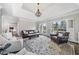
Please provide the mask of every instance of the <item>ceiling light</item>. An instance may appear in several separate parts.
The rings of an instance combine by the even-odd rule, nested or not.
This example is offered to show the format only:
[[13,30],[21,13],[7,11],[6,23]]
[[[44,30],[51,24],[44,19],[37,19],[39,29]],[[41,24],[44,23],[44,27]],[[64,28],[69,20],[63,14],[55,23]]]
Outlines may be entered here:
[[38,17],[42,16],[41,15],[41,13],[39,9],[39,3],[37,3],[37,8],[38,6],[36,13],[34,14]]

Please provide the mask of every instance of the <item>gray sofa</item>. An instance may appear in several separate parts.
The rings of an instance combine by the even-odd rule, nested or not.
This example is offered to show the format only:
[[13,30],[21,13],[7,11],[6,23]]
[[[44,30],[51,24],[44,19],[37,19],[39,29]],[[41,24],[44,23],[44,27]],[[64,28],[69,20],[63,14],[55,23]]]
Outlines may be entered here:
[[21,33],[22,38],[27,38],[31,39],[33,37],[39,37],[39,31],[33,30],[22,30]]
[[71,33],[68,32],[59,32],[55,34],[50,34],[51,40],[58,44],[67,43],[69,38],[69,34]]

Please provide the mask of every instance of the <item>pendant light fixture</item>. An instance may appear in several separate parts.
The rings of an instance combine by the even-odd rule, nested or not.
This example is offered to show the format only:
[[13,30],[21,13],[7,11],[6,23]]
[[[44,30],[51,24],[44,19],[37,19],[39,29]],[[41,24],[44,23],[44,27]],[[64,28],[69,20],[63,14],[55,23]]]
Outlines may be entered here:
[[39,7],[39,3],[37,3],[37,10],[35,14],[38,18],[39,16],[40,18],[41,14]]

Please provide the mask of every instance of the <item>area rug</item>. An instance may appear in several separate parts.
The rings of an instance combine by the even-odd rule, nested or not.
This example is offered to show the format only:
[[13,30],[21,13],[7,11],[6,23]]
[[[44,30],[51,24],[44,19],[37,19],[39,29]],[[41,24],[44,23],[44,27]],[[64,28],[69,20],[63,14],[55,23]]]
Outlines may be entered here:
[[52,41],[51,40],[51,39],[45,36],[40,35],[39,37],[35,38],[33,38],[29,40],[26,39],[25,44],[24,42],[24,47],[29,51],[33,53],[36,53],[38,55],[73,55],[74,53],[74,46],[71,46],[71,45],[67,43],[59,45],[58,45]]

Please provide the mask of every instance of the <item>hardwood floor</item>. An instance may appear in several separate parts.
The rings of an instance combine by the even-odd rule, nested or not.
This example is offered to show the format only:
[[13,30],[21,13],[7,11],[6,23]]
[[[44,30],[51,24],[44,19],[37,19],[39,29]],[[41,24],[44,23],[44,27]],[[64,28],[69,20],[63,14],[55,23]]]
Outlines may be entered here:
[[68,44],[69,43],[73,45],[74,45],[75,53],[77,55],[79,55],[79,44],[78,43],[70,42],[69,40]]

